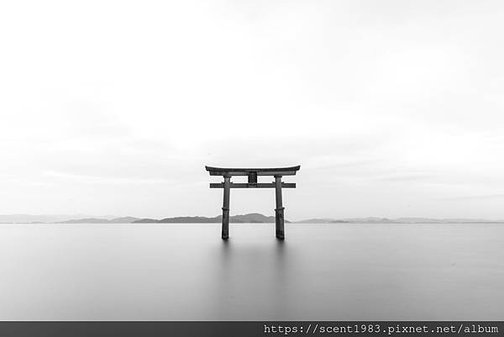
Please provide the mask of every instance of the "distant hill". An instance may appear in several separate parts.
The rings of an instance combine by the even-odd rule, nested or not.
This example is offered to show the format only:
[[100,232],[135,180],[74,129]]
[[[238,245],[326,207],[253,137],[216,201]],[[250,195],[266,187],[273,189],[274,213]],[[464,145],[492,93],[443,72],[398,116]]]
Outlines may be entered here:
[[138,220],[139,220],[139,218],[133,217],[120,217],[118,218],[114,218],[108,221],[110,223],[132,223]]
[[[391,223],[405,224],[428,223],[436,224],[449,223],[503,223],[504,221],[495,220],[473,219],[437,219],[417,217],[404,217],[395,219],[378,217],[366,217],[364,218],[346,218],[342,219],[322,218],[314,218],[296,222],[296,223],[317,224],[326,223],[324,224],[349,223],[366,223],[370,224]],[[159,219],[127,217],[122,217],[110,219],[98,218],[91,217],[87,218],[72,219],[58,222],[57,223],[75,224],[84,223],[108,224],[133,223],[221,223],[222,219],[221,215],[213,217],[191,216],[174,217]],[[275,216],[268,216],[258,213],[250,213],[248,214],[230,216],[230,223],[275,223]],[[286,223],[291,222],[286,220]]]
[[90,218],[72,219],[58,222],[58,223],[73,224],[85,223],[90,224],[94,223],[103,224],[109,224],[132,223],[138,220],[139,220],[139,218],[129,217],[122,217],[118,218],[109,219],[97,218]]
[[352,223],[358,222],[359,223],[388,223],[395,222],[395,220],[387,218],[377,217],[368,217],[364,218],[347,218],[342,220],[344,221]]
[[308,219],[300,221],[295,222],[298,223],[313,223],[311,224],[326,223],[342,222],[345,223],[349,221],[341,220],[337,220],[329,218],[314,218],[312,219]]
[[193,216],[185,216],[183,217],[176,217],[166,218],[156,221],[159,223],[216,223],[220,222],[219,218],[217,217],[212,217],[214,218],[209,217]]
[[[230,218],[230,222],[235,223],[275,223],[275,217],[273,216],[267,216],[257,213],[250,213],[250,214],[231,216]],[[218,217],[219,221],[220,223],[221,221],[221,216]],[[284,222],[288,222],[290,221],[286,221]]]
[[142,218],[137,220],[136,220],[131,223],[157,223],[160,221],[156,219],[146,218]]
[[21,224],[40,223],[56,223],[66,221],[73,219],[90,218],[96,218],[102,221],[108,219],[109,217],[94,216],[81,214],[73,215],[58,214],[54,215],[13,214],[0,214],[0,223],[11,224],[17,223]]
[[387,223],[410,224],[415,224],[430,223],[434,224],[459,223],[504,223],[504,220],[496,220],[474,219],[438,219],[418,217],[405,217],[390,219],[391,218],[371,217],[367,217],[363,218],[346,218],[342,219],[320,218],[309,219],[296,222],[298,223],[310,223],[314,224],[321,223],[367,223],[372,224]]
[[[45,218],[41,216],[28,216],[12,218],[6,217],[4,223],[50,223],[73,224],[110,224],[133,223],[221,223],[222,219],[221,215],[213,217],[192,216],[174,217],[159,219],[146,218],[126,217],[111,218],[93,217],[71,218],[70,219],[49,217]],[[266,216],[259,213],[249,213],[251,214],[239,215],[230,216],[230,223],[275,223],[275,216]],[[2,220],[1,215],[0,220]]]
[[[190,216],[165,218],[160,220],[152,219],[140,219],[133,222],[136,223],[221,223],[223,217],[219,215],[220,216],[212,217]],[[250,214],[230,216],[230,223],[275,223],[275,216],[267,216],[257,213],[250,213]]]
[[57,222],[60,223],[69,224],[88,223],[105,223],[109,221],[107,219],[91,218],[83,218],[81,219],[73,219]]
[[[38,224],[51,223],[74,224],[83,224],[87,223],[94,224],[153,223],[221,223],[222,218],[221,215],[213,217],[193,216],[170,217],[161,219],[145,218],[140,218],[128,216],[124,217],[102,216],[78,215],[41,215],[19,214],[0,214],[0,224]],[[473,219],[455,218],[447,218],[441,219],[418,217],[405,217],[395,218],[373,217],[364,217],[362,218],[312,218],[294,222],[298,223],[314,224],[361,223],[372,224],[387,223],[410,224],[420,224],[471,223],[504,223],[504,220]],[[268,216],[258,213],[251,213],[247,214],[230,216],[230,223],[275,223],[275,216]],[[291,222],[286,220],[287,223]]]

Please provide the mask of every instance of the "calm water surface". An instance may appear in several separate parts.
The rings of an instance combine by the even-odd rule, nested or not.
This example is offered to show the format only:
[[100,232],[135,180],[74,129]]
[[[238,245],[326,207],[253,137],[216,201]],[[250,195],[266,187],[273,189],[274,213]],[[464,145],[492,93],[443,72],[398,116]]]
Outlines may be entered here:
[[281,243],[274,239],[274,224],[231,224],[230,239],[227,243],[220,240],[220,224],[59,225],[0,225],[0,320],[15,320],[302,320],[504,320],[504,225],[496,224],[413,224],[286,224],[286,241]]

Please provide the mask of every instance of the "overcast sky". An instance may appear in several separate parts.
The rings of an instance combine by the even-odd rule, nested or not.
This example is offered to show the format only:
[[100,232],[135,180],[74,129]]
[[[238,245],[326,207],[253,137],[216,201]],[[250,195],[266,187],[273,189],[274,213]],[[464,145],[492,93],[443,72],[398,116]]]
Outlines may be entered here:
[[[284,180],[298,183],[298,188],[284,191],[286,218],[296,220],[310,217],[407,216],[504,218],[504,1],[465,1],[279,1],[275,0],[177,1],[13,1],[0,2],[0,213],[127,215],[143,217],[163,217],[183,215],[216,215],[221,212],[222,190],[210,189],[207,184],[221,179],[208,176],[203,166],[255,166],[302,165],[298,175]],[[274,190],[231,190],[231,214],[257,212],[274,215]]]

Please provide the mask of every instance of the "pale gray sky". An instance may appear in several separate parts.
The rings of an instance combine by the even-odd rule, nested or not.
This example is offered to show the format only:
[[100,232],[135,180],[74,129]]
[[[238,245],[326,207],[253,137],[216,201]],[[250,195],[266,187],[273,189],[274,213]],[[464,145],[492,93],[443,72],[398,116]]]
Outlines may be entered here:
[[[285,190],[286,217],[295,220],[309,217],[404,216],[504,218],[504,1],[311,1],[15,1],[0,2],[0,157],[0,213],[80,213],[161,217],[183,215],[219,215],[223,191],[208,189],[210,179],[203,165],[250,166],[302,165],[298,176],[285,180],[298,182],[297,190]],[[232,190],[231,213],[261,212],[273,214],[274,200],[273,190]]]

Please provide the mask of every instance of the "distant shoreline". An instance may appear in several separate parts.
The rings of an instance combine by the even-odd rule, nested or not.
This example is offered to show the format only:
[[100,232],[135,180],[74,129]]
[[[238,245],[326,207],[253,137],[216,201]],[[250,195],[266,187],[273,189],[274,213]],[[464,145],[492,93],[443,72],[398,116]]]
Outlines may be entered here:
[[[215,223],[221,223],[222,219],[220,215],[214,217],[194,216],[189,216],[171,217],[159,219],[130,217],[77,217],[69,215],[65,216],[35,215],[17,215],[0,215],[0,224],[138,224],[153,223],[192,224]],[[346,218],[342,219],[324,218],[315,218],[298,221],[286,221],[287,223],[312,224],[380,224],[384,223],[407,224],[474,224],[478,223],[499,224],[504,223],[504,220],[500,220],[453,218],[446,218],[442,219],[415,217],[389,218],[371,217],[364,218]],[[230,216],[230,223],[275,223],[275,216],[268,216],[258,213],[250,213],[248,214]]]

